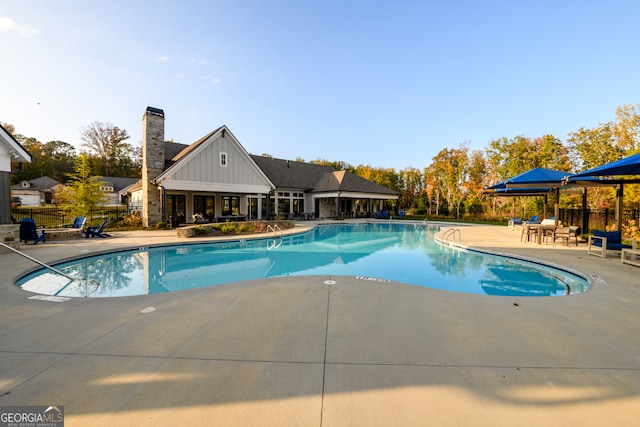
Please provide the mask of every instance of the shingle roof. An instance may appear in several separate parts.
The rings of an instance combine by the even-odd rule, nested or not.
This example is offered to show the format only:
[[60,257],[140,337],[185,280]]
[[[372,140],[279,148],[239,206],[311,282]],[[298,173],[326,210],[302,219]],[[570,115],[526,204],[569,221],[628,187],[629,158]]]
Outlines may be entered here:
[[139,178],[115,177],[103,177],[98,181],[113,185],[114,191],[115,193],[125,188],[138,181],[139,181]]
[[[56,186],[61,184],[61,183],[47,176],[44,176],[27,181],[30,185],[29,190],[41,190],[50,189]],[[12,189],[21,189],[23,188],[21,183],[11,186]]]
[[280,188],[297,188],[315,192],[343,191],[395,195],[399,193],[347,171],[336,171],[333,167],[308,163],[251,155],[251,157],[274,185]]
[[324,174],[318,182],[313,192],[333,192],[338,191],[364,193],[386,194],[391,195],[398,195],[399,193],[381,185],[365,179],[353,173],[346,171],[336,171]]
[[333,167],[307,163],[254,155],[250,156],[258,166],[275,186],[281,188],[294,188],[303,189],[309,191],[313,190],[322,176],[327,173],[334,172]]

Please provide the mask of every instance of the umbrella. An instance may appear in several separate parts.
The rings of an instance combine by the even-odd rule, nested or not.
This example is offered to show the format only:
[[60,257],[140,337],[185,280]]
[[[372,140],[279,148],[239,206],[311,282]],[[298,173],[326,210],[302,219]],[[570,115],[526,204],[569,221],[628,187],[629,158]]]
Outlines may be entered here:
[[554,170],[543,168],[535,168],[504,181],[506,188],[539,188],[543,187],[552,188],[557,188],[563,186],[563,179],[571,174],[568,172]]
[[606,176],[633,175],[640,175],[640,154],[636,154],[611,163],[607,164],[573,175],[569,177],[569,182],[578,178]]
[[609,179],[605,179],[602,177],[640,175],[640,154],[637,154],[570,176],[565,180],[569,184],[579,183],[584,186],[607,185],[617,186],[616,197],[616,221],[618,226],[618,230],[621,230],[622,223],[623,189],[625,183],[640,183],[639,178]]
[[566,172],[543,168],[535,168],[490,187],[487,190],[493,189],[495,195],[531,195],[548,193],[552,188],[556,190],[556,201],[554,209],[555,220],[557,225],[558,220],[559,206],[557,201],[559,188],[564,186],[563,179],[571,174]]

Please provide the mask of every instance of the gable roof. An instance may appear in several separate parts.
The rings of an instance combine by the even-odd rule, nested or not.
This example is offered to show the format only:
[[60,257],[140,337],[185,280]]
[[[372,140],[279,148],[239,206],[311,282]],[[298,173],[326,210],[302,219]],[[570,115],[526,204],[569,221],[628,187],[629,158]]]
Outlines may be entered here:
[[165,162],[165,168],[167,168],[178,160],[174,160],[181,152],[190,147],[190,145],[180,143],[170,142],[165,141],[164,146],[165,154],[164,152]]
[[114,192],[118,192],[127,187],[135,183],[141,179],[137,178],[116,177],[102,177],[97,181],[107,184],[111,184]]
[[31,156],[21,144],[0,124],[0,143],[6,146],[8,150],[13,151],[11,162],[31,162],[32,159]]
[[[154,179],[155,183],[161,183],[166,189],[188,189],[202,191],[213,191],[232,192],[237,191],[253,193],[269,192],[274,186],[265,174],[251,158],[249,154],[224,124],[187,147],[186,146],[171,158],[167,160],[167,154],[165,150],[165,164],[169,165]],[[220,166],[216,157],[223,152],[231,155],[230,163]],[[233,172],[241,171],[239,175],[235,173],[227,173],[229,169]],[[227,169],[229,164],[235,164],[236,168],[231,167]],[[177,146],[171,148],[177,150]]]
[[368,180],[348,171],[342,170],[324,174],[318,182],[313,192],[334,192],[339,191],[343,192],[383,194],[391,196],[396,196],[400,194],[395,191],[374,182]]
[[[45,176],[26,181],[29,183],[29,190],[35,190],[39,191],[51,189],[57,186],[62,184],[51,177]],[[11,186],[11,189],[17,190],[24,189],[22,185],[23,180],[21,183]]]

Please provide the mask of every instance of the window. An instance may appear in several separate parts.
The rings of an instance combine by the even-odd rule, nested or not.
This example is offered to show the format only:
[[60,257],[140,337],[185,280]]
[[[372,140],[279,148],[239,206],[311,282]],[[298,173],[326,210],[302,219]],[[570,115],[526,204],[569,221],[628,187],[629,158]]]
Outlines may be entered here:
[[215,220],[214,211],[214,197],[212,196],[194,195],[194,214],[200,214],[205,218],[211,221]]
[[304,212],[304,193],[298,193],[294,192],[293,195],[293,212],[296,213],[300,213]]
[[228,157],[226,152],[220,152],[220,167],[227,167],[228,163]]
[[239,211],[240,203],[240,196],[223,196],[221,199],[222,203],[221,212],[222,216],[228,216],[233,215],[235,216],[240,215],[240,209]]

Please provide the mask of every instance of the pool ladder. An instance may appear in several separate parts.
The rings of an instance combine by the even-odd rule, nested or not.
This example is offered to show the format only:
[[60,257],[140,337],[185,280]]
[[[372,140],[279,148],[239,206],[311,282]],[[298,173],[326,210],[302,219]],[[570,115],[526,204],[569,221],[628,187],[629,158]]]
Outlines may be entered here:
[[441,235],[441,240],[445,241],[449,241],[450,238],[453,238],[454,242],[456,239],[456,234],[458,238],[459,243],[461,240],[461,233],[460,229],[456,228],[451,228],[444,232],[442,236]]
[[282,231],[278,225],[274,224],[275,225],[267,225],[267,232],[272,232],[275,239],[267,241],[267,250],[277,249],[282,245],[283,239],[283,235]]
[[267,232],[271,231],[273,233],[274,237],[278,237],[282,238],[283,234],[281,228],[276,224],[272,225],[267,225]]

